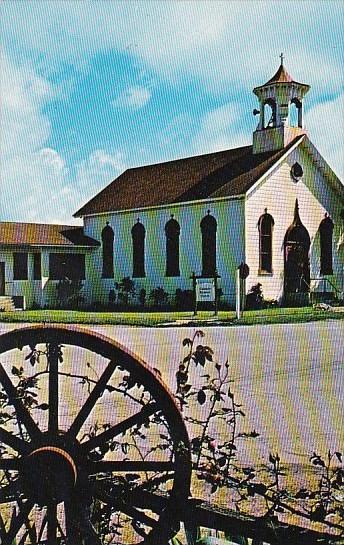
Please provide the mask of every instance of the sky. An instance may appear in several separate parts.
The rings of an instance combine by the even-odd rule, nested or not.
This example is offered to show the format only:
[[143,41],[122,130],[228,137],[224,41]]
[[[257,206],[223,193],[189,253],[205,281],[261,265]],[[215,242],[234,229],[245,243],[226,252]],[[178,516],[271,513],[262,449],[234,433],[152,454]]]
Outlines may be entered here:
[[73,213],[127,168],[251,144],[257,121],[252,112],[258,105],[252,89],[268,80],[277,71],[283,51],[286,68],[294,79],[312,85],[305,101],[305,119],[310,138],[339,177],[344,178],[344,2],[334,0],[227,0],[223,1],[113,0],[3,0],[0,5],[1,42],[0,75],[1,110],[0,117],[0,220],[74,224]]

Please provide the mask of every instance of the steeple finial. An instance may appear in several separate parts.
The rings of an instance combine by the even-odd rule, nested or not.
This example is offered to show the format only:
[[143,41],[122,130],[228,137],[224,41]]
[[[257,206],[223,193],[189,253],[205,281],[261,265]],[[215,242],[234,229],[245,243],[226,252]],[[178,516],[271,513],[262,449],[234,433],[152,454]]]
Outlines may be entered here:
[[284,60],[284,56],[283,52],[280,54],[281,66],[283,66]]

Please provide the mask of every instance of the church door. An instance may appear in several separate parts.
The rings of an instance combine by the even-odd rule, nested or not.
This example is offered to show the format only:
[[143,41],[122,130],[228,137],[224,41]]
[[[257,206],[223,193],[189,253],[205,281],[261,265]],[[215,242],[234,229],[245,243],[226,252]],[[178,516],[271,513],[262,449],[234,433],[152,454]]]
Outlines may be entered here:
[[310,239],[309,233],[300,220],[298,201],[296,199],[294,215],[294,219],[286,233],[284,241],[284,297],[286,303],[305,304],[308,302],[308,293],[310,289],[310,265],[309,261]]
[[5,264],[4,262],[0,262],[0,296],[4,296],[5,294]]
[[310,279],[309,254],[309,248],[301,242],[293,241],[287,241],[285,245],[285,293],[304,293],[309,291]]

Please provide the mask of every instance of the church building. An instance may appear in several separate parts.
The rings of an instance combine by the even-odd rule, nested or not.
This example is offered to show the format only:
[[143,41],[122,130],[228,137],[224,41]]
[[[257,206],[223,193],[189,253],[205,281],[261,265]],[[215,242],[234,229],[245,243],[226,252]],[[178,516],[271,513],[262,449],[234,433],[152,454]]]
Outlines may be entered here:
[[116,287],[123,278],[130,277],[134,281],[137,295],[144,289],[147,295],[154,289],[160,287],[166,291],[172,303],[177,290],[191,290],[191,274],[208,279],[217,275],[223,303],[233,307],[235,303],[236,270],[241,263],[246,263],[249,268],[245,291],[260,282],[265,298],[284,304],[306,303],[310,295],[343,299],[344,285],[344,186],[309,139],[305,126],[304,102],[310,86],[293,80],[285,68],[282,60],[280,67],[270,80],[254,89],[260,108],[253,111],[259,118],[251,145],[233,149],[146,166],[128,169],[79,209],[74,215],[83,220],[83,227],[0,222],[0,308],[11,301],[18,305],[58,307],[57,286],[62,278],[81,280],[85,305],[106,304],[116,299]]

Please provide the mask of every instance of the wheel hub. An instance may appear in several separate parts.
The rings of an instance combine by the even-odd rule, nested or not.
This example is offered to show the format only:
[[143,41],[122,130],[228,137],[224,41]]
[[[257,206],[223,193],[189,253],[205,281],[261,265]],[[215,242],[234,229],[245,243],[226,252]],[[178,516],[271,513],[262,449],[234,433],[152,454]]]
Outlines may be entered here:
[[47,445],[33,450],[26,458],[23,471],[23,481],[28,494],[38,505],[45,505],[51,501],[58,503],[68,498],[75,487],[78,475],[76,466],[74,461],[70,454],[61,448]]

